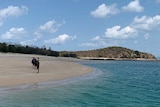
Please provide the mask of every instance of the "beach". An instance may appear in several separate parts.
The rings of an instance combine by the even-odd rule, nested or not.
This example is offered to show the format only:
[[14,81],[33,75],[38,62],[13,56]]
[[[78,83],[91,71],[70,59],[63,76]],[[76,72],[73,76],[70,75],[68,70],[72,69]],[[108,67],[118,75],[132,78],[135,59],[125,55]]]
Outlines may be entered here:
[[[77,61],[78,59],[67,58],[55,57],[45,56],[37,55],[19,54],[1,53],[0,56],[0,88],[3,87],[9,87],[23,85],[33,84],[43,82],[53,81],[57,81],[64,80],[70,78],[81,76],[89,73],[92,72],[92,68],[82,65],[76,63],[76,59]],[[39,73],[37,73],[37,69],[31,64],[31,61],[33,57],[37,58],[38,57],[40,61],[40,66]]]
[[[54,57],[31,55],[27,55],[9,54],[1,55],[0,53],[0,66],[4,71],[0,70],[0,76],[1,87],[5,87],[0,89],[0,106],[5,107],[63,107],[70,107],[74,106],[79,107],[109,107],[116,106],[129,107],[133,105],[137,107],[146,107],[150,106],[157,107],[160,105],[160,67],[160,61],[134,61],[98,60],[93,60],[89,61],[71,58]],[[33,56],[35,57],[39,57],[40,61],[40,72],[41,73],[37,74],[37,70],[33,68],[31,64],[31,60]],[[11,61],[6,61],[6,59],[10,60]],[[7,65],[8,62],[11,65]]]

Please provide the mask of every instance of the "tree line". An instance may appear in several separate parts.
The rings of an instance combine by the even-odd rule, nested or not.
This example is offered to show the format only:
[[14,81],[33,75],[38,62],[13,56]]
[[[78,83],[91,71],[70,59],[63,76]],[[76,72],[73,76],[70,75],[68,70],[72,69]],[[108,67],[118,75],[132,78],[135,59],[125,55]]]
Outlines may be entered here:
[[0,43],[0,52],[7,53],[15,53],[30,54],[35,54],[42,55],[53,56],[58,57],[59,56],[59,52],[51,50],[50,48],[48,49],[45,48],[45,46],[41,48],[32,46],[27,46],[29,45],[24,46],[19,44],[14,44],[4,43]]
[[111,47],[99,49],[86,51],[77,51],[73,52],[65,51],[59,51],[61,52],[51,50],[51,48],[47,49],[45,46],[39,47],[32,46],[26,45],[24,47],[24,45],[8,43],[2,42],[4,43],[0,43],[0,52],[7,53],[14,53],[29,54],[33,54],[49,56],[62,57],[71,57],[75,58],[82,57],[98,57],[115,58],[134,59],[138,58],[149,59],[157,59],[152,54],[136,51],[129,49],[121,47]]

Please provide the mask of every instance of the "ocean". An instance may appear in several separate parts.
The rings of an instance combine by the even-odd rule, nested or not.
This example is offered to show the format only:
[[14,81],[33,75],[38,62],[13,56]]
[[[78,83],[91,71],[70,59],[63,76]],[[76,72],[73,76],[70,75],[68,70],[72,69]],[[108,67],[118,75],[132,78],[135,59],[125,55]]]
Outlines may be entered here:
[[25,86],[18,87],[16,88],[12,88],[0,89],[0,107],[160,107],[160,61],[111,61],[106,60],[102,61],[93,61],[77,62],[79,63],[91,67],[95,70],[93,72],[84,76],[72,78],[70,79],[54,82],[42,83]]

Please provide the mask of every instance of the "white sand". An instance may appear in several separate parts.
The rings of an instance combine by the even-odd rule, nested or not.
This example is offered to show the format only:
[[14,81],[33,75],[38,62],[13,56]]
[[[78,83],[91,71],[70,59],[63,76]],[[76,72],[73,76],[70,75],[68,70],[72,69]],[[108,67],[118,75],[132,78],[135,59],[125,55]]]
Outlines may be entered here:
[[[67,58],[69,59],[64,58],[60,58],[45,56],[30,55],[16,54],[2,54],[1,52],[0,57],[0,87],[13,86],[30,84],[42,82],[53,81],[63,80],[65,79],[74,77],[84,75],[91,72],[93,70],[89,67],[88,67],[75,63],[72,61],[70,61],[75,59],[73,59]],[[39,57],[40,59],[40,73],[37,73],[37,69],[34,67],[33,67],[31,63],[32,57]]]

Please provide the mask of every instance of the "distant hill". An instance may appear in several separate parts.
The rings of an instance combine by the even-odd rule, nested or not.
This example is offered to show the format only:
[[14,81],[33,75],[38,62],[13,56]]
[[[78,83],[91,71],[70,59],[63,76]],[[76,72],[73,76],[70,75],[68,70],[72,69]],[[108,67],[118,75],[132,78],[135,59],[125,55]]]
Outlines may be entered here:
[[133,50],[121,47],[111,47],[99,49],[94,50],[82,51],[77,51],[73,52],[67,51],[62,51],[60,52],[51,50],[51,48],[47,49],[46,50],[45,46],[41,48],[37,47],[29,46],[28,45],[24,46],[17,44],[4,43],[0,43],[0,52],[7,53],[16,53],[31,54],[35,54],[51,56],[60,57],[71,57],[75,58],[92,59],[96,59],[100,60],[100,59],[104,60],[104,59],[125,60],[156,60],[156,57],[153,55],[148,53],[140,52],[136,50]]
[[115,47],[111,47],[99,49],[93,50],[83,51],[79,51],[73,52],[77,57],[85,59],[113,59],[122,60],[120,59],[125,60],[123,59],[130,60],[156,60],[156,57],[153,55],[148,53],[142,52],[136,51],[138,50],[133,50],[126,48],[121,47],[117,47],[113,46]]

